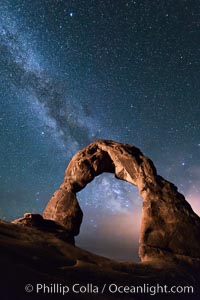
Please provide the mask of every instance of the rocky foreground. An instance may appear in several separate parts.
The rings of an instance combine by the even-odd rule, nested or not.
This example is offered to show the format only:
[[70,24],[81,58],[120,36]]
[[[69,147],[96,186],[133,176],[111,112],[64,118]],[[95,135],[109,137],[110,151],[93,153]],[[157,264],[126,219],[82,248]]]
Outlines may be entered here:
[[[163,297],[167,299],[198,299],[200,279],[199,267],[179,260],[175,258],[166,260],[154,259],[150,261],[140,263],[126,262],[119,262],[103,257],[98,256],[74,246],[73,243],[65,233],[65,229],[52,221],[50,223],[42,218],[40,215],[26,214],[25,217],[12,223],[0,221],[0,245],[1,253],[0,257],[1,273],[1,300],[14,299],[14,300],[33,299],[125,299],[151,299]],[[191,293],[171,294],[161,293],[160,287],[160,293],[154,296],[149,293],[154,294],[155,288],[158,284],[164,286],[168,289],[172,286],[192,286],[195,292]],[[145,293],[134,294],[134,287],[140,286],[144,289],[145,284]],[[103,294],[102,291],[105,285],[106,285]]]

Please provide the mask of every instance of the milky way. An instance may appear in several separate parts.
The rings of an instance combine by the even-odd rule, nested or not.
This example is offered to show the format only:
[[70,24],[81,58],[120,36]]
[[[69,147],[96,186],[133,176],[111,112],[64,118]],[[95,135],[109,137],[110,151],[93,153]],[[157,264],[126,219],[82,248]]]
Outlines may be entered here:
[[25,37],[23,36],[10,16],[2,19],[2,27],[1,31],[2,35],[2,44],[4,63],[10,72],[10,84],[14,85],[21,93],[20,97],[26,98],[27,106],[27,110],[30,110],[32,114],[37,114],[46,130],[50,130],[51,135],[60,139],[58,143],[62,144],[61,141],[63,142],[65,150],[70,143],[70,151],[77,151],[80,147],[82,145],[90,141],[91,137],[95,139],[98,133],[98,115],[95,116],[95,124],[93,127],[94,121],[94,117],[91,108],[91,115],[80,101],[73,103],[73,99],[70,99],[65,84],[50,76],[40,62],[31,46],[31,42],[27,42]]
[[[110,139],[136,145],[153,160],[160,174],[177,185],[180,191],[184,193],[196,212],[200,213],[199,195],[200,171],[200,112],[198,71],[200,62],[199,51],[199,1],[157,1],[153,2],[145,1],[56,1],[4,0],[1,5],[0,25],[1,39],[1,89],[0,134],[1,138],[0,175],[0,217],[9,220],[22,216],[24,212],[32,211],[41,212],[54,191],[62,181],[65,168],[74,153],[95,139]],[[78,243],[82,246],[101,254],[123,259],[136,259],[138,238],[141,215],[141,202],[136,188],[127,183],[116,180],[113,175],[106,174],[97,178],[77,195],[85,216]],[[118,247],[123,235],[123,246]]]

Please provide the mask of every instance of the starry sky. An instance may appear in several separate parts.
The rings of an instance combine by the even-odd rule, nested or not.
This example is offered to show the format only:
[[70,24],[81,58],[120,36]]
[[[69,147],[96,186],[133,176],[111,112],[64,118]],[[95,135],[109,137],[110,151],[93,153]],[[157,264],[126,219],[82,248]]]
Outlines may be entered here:
[[[153,160],[160,175],[177,185],[180,192],[184,194],[196,213],[200,215],[200,84],[199,80],[200,60],[200,5],[199,0],[53,0],[2,0],[0,16],[1,83],[0,100],[0,218],[9,221],[22,216],[26,212],[36,212],[41,213],[52,194],[61,184],[67,164],[76,152],[96,139],[110,139],[124,143],[132,144],[140,148],[142,152]],[[123,260],[137,260],[138,238],[141,219],[141,209],[142,201],[138,194],[136,187],[114,178],[113,174],[102,174],[77,195],[84,214],[84,218],[77,244],[86,249],[105,256]]]

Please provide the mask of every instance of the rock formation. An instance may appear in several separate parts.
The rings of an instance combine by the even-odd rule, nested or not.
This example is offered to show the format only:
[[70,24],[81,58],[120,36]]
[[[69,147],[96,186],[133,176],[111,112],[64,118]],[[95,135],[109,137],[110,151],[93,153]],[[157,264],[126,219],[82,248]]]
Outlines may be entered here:
[[64,180],[60,187],[60,189],[56,191],[44,210],[43,215],[45,219],[53,220],[65,227],[68,233],[74,236],[78,234],[82,219],[82,213],[75,194],[82,189],[97,176],[104,172],[110,172],[115,174],[116,178],[127,181],[138,187],[141,196],[143,200],[142,222],[140,236],[139,254],[142,261],[146,261],[156,259],[176,259],[185,261],[192,264],[200,262],[200,218],[195,214],[183,195],[179,193],[174,185],[157,174],[156,170],[152,161],[148,158],[136,147],[111,141],[101,140],[92,143],[74,155],[66,170]]
[[71,234],[71,231],[68,232],[65,227],[55,221],[51,220],[47,220],[43,218],[40,214],[32,213],[25,213],[23,218],[15,219],[17,220],[12,221],[13,224],[17,224],[22,226],[25,227],[34,228],[38,230],[43,233],[46,232],[53,234],[54,236],[71,244],[74,245],[75,243],[73,234]]

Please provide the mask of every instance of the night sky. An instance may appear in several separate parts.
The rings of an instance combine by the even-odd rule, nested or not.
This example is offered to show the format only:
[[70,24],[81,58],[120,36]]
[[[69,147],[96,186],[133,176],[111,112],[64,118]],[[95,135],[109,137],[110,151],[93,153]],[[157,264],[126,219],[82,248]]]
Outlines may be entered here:
[[[200,214],[200,36],[200,0],[47,0],[1,0],[0,27],[1,37],[0,46],[1,54],[0,145],[0,218],[9,221],[22,216],[26,212],[36,212],[41,213],[52,194],[59,186],[63,180],[65,168],[73,155],[79,150],[96,139],[109,139],[138,146],[143,153],[152,159],[160,175],[177,185],[180,192],[184,194],[197,214]],[[114,178],[114,174],[102,174],[77,195],[85,217],[76,243],[84,248],[106,256],[124,260],[137,259],[138,237],[141,219],[141,209],[142,201],[138,195],[137,188]]]

